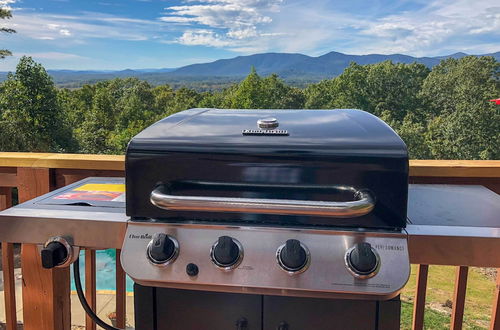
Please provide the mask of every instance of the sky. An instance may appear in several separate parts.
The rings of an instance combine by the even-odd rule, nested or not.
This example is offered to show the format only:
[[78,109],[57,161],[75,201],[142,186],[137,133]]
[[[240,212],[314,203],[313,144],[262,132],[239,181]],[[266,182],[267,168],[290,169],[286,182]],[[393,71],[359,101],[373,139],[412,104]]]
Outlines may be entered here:
[[178,1],[144,0],[0,0],[0,6],[12,9],[13,18],[0,21],[1,26],[15,29],[17,34],[0,34],[0,49],[7,48],[15,55],[0,61],[0,71],[13,70],[21,55],[29,55],[49,69],[96,70],[111,70],[153,68],[172,68],[195,63],[211,62],[218,59],[267,52],[299,53],[316,56],[335,51],[351,54],[387,54],[400,53],[415,56],[438,56],[461,52],[472,54],[482,54],[500,51],[500,1],[496,0],[318,0],[184,0]]

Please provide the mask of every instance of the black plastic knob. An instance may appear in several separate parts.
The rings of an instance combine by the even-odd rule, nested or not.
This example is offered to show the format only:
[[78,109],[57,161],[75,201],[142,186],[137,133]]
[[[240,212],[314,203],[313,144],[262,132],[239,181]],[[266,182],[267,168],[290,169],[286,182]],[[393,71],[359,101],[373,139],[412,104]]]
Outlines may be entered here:
[[214,261],[221,266],[227,267],[235,264],[238,260],[240,255],[240,251],[239,247],[231,237],[227,236],[220,236],[218,241],[213,251],[213,255]]
[[305,249],[301,246],[300,241],[294,239],[290,239],[286,241],[285,246],[281,249],[280,256],[280,260],[283,265],[289,270],[295,271],[302,269],[306,265],[307,261],[307,255]]
[[370,244],[365,242],[361,242],[356,244],[356,245],[349,255],[349,262],[354,271],[360,274],[368,274],[373,272],[377,267],[378,262],[377,257],[373,251]]
[[163,233],[158,233],[153,236],[151,245],[149,247],[149,256],[151,260],[155,263],[159,264],[166,263],[174,257],[176,250],[176,246],[173,240],[167,235]]
[[55,267],[64,263],[68,257],[68,252],[66,248],[62,243],[56,242],[51,242],[45,247],[41,250],[41,259],[43,268],[50,269]]

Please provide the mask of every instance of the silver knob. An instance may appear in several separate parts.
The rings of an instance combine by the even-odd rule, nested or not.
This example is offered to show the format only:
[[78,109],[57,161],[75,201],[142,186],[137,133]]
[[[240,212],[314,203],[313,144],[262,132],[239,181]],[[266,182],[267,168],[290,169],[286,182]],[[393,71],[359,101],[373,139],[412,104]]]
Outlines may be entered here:
[[279,126],[278,120],[275,118],[270,117],[270,118],[259,119],[257,122],[259,128],[275,128]]

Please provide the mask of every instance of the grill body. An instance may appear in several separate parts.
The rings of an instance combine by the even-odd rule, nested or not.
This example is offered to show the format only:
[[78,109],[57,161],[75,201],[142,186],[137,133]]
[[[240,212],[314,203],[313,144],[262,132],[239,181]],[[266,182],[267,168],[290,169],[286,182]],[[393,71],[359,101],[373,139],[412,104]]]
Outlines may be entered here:
[[398,329],[400,308],[399,292],[408,280],[410,269],[405,228],[408,190],[408,156],[405,144],[389,126],[371,114],[358,110],[245,110],[191,109],[165,118],[146,129],[131,140],[126,155],[126,212],[130,217],[121,254],[122,265],[134,282],[136,329],[283,329]]

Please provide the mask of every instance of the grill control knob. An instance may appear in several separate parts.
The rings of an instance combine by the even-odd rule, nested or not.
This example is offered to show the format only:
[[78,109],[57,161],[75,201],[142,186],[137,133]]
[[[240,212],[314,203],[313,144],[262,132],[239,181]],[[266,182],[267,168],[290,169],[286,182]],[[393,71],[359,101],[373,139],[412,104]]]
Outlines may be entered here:
[[241,260],[243,256],[243,252],[241,244],[235,239],[231,237],[227,236],[222,236],[218,238],[218,240],[212,247],[211,253],[212,261],[219,267],[228,270],[237,267]]
[[50,269],[62,264],[67,260],[68,256],[68,251],[66,247],[62,243],[58,242],[51,242],[44,247],[41,251],[41,255],[42,265],[43,268]]
[[288,239],[286,243],[279,248],[277,254],[278,262],[283,269],[289,272],[295,272],[304,271],[309,261],[309,253],[305,246],[301,244],[299,240],[293,239]]
[[163,233],[156,233],[153,237],[148,246],[147,250],[148,256],[151,262],[158,265],[165,265],[170,263],[174,261],[178,254],[178,242],[172,237]]
[[369,243],[361,242],[356,244],[353,248],[349,250],[346,256],[346,259],[348,267],[353,274],[358,277],[365,278],[370,277],[375,275],[378,269],[379,263],[379,257],[376,252]]

